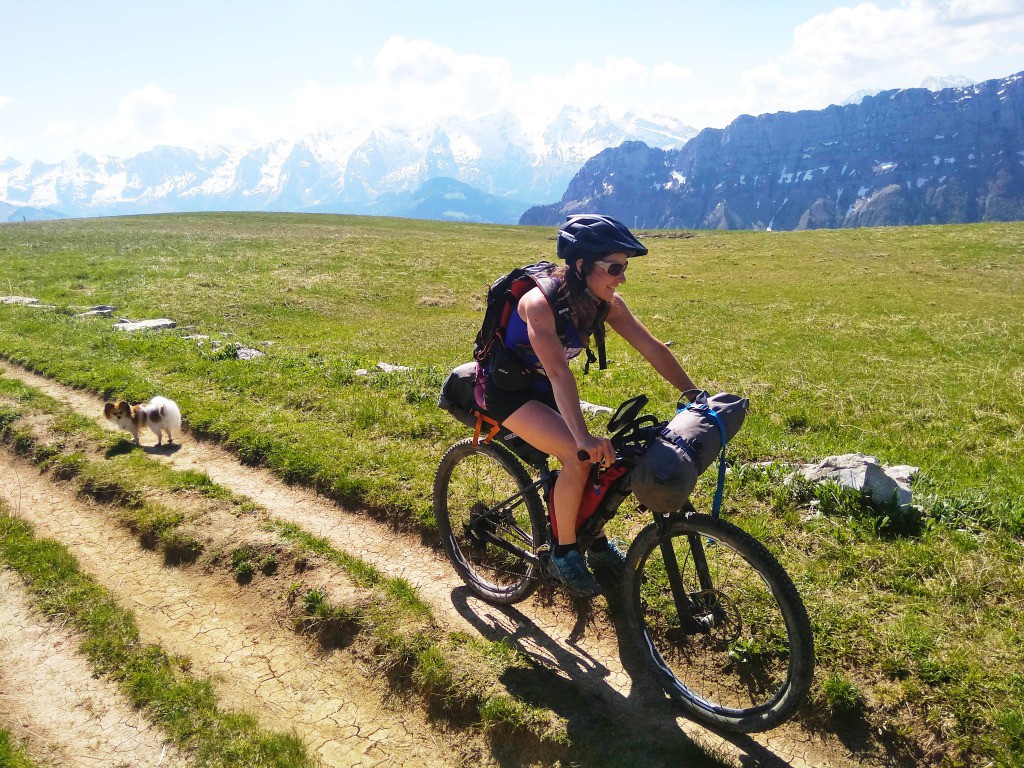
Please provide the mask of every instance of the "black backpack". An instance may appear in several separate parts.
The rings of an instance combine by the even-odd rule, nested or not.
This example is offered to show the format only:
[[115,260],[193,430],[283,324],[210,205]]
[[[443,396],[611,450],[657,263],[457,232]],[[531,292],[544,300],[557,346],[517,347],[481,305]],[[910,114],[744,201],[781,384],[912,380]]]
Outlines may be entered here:
[[[562,340],[571,317],[571,309],[567,298],[550,275],[556,266],[546,260],[534,264],[514,269],[494,282],[488,289],[484,319],[475,341],[474,359],[482,365],[487,365],[499,350],[504,350],[505,333],[511,316],[522,296],[535,287],[540,288],[554,314],[557,335]],[[595,358],[588,345],[586,350],[587,360],[585,372],[589,370],[590,363],[598,359],[601,370],[607,368],[605,348],[604,320],[607,310],[606,305],[594,333],[599,358]]]

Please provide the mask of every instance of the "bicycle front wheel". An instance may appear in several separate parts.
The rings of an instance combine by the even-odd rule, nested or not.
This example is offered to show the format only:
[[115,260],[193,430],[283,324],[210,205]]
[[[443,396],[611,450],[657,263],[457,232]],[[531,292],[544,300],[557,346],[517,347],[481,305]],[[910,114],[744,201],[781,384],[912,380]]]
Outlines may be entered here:
[[493,602],[507,604],[522,601],[537,588],[540,569],[535,560],[527,560],[526,554],[534,555],[539,542],[544,540],[545,513],[536,489],[522,465],[508,450],[492,443],[475,445],[469,438],[452,445],[442,459],[435,477],[433,498],[435,514],[443,548],[459,574],[476,595]]
[[696,514],[645,527],[629,549],[623,589],[627,622],[634,643],[663,688],[691,717],[713,727],[742,732],[756,732],[773,728],[789,717],[806,696],[812,680],[814,663],[813,638],[806,610],[793,583],[777,560],[762,544],[741,529],[721,519]]

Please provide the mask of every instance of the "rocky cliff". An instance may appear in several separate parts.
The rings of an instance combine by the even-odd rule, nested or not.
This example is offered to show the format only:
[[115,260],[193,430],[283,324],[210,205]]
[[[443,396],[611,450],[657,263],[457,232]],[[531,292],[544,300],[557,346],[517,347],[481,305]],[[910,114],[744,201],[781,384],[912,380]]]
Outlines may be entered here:
[[519,223],[558,225],[567,214],[593,210],[615,216],[632,226],[653,228],[798,229],[1013,220],[1024,220],[1024,72],[1006,78],[933,92],[923,88],[887,91],[844,106],[831,106],[823,110],[739,117],[724,129],[706,129],[679,150],[659,151],[635,142],[599,153],[572,179],[560,203],[528,209]]

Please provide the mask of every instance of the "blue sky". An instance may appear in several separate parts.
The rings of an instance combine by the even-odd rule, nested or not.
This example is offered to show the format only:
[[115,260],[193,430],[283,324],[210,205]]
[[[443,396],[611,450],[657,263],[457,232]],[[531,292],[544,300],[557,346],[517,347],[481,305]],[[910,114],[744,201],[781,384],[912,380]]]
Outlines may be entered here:
[[416,125],[453,113],[472,118],[504,107],[541,122],[565,104],[666,113],[694,127],[724,126],[738,115],[824,107],[859,90],[918,86],[926,76],[963,75],[979,81],[1024,71],[1024,0],[902,0],[859,3],[795,0],[774,4],[749,0],[590,2],[492,4],[453,1],[356,3],[325,0],[180,2],[92,0],[0,0],[0,157],[57,161],[80,151],[127,156],[161,143],[200,148],[209,143],[248,144],[324,131],[357,131],[374,124]]

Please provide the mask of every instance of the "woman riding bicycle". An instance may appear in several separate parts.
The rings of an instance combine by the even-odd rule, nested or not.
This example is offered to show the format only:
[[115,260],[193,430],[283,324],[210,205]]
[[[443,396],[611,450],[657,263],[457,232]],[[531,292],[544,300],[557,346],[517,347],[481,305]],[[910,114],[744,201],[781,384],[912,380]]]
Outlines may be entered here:
[[[567,362],[584,350],[591,335],[598,332],[602,319],[636,349],[668,383],[683,393],[696,387],[668,348],[635,317],[616,290],[626,279],[625,272],[631,257],[648,254],[648,249],[622,224],[611,217],[596,215],[571,215],[558,233],[557,254],[566,263],[551,273],[571,308],[571,320],[559,338],[554,312],[539,286],[523,295],[509,321],[504,342],[533,374],[527,387],[511,392],[495,384],[492,375],[486,378],[483,397],[489,414],[535,448],[556,457],[562,465],[552,497],[558,539],[551,560],[560,579],[576,593],[592,598],[602,591],[588,565],[620,572],[625,562],[625,554],[602,534],[583,557],[576,543],[576,518],[593,461],[607,467],[616,459],[610,440],[589,433],[581,409],[578,387]],[[581,450],[591,457],[586,462],[577,458]]]

